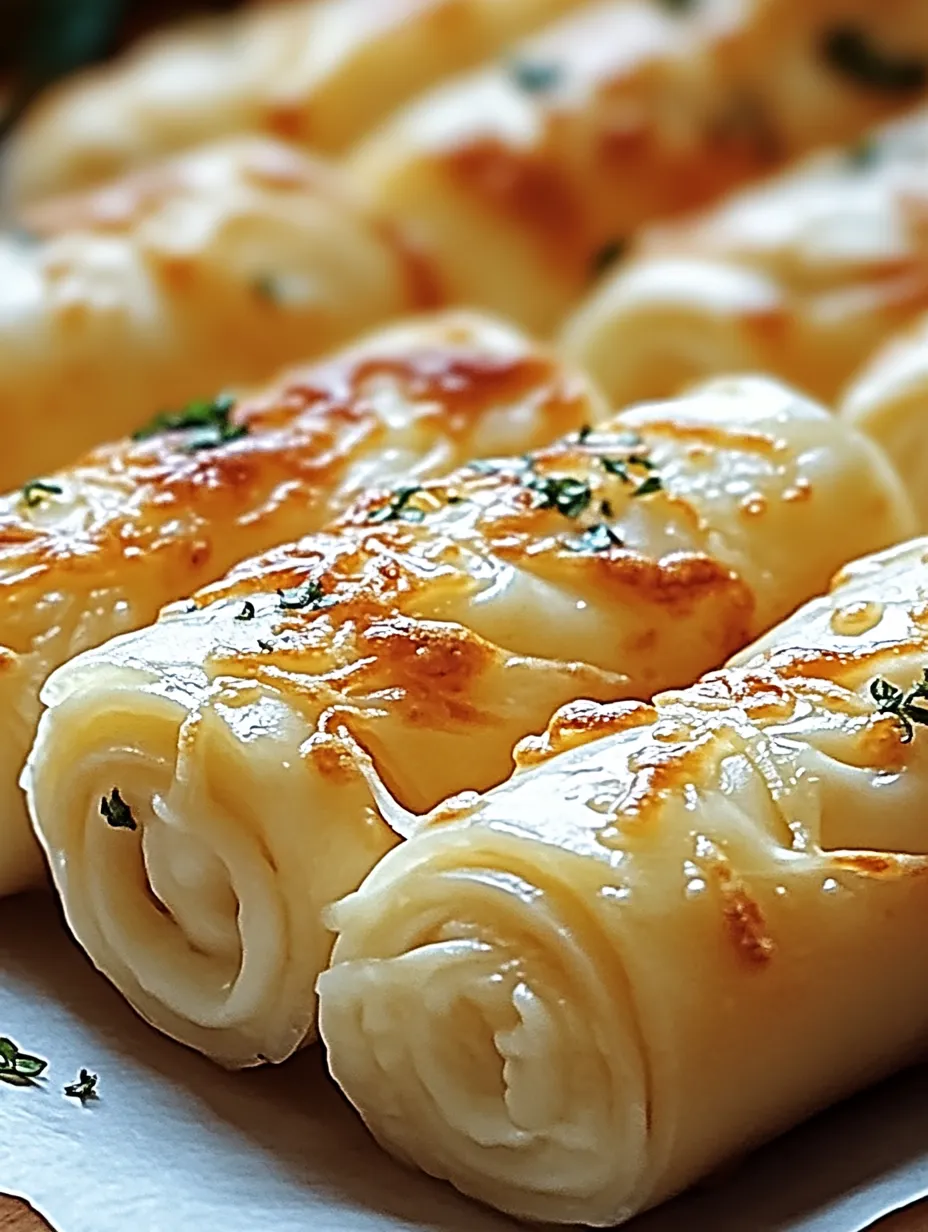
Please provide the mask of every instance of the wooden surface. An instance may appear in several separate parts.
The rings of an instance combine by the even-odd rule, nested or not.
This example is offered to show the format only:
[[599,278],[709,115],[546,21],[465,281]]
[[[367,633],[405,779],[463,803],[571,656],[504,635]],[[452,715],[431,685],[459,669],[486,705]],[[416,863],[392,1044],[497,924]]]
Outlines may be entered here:
[[[49,1232],[50,1226],[23,1203],[0,1195],[0,1232]],[[928,1232],[928,1199],[878,1222],[872,1228],[872,1232]]]

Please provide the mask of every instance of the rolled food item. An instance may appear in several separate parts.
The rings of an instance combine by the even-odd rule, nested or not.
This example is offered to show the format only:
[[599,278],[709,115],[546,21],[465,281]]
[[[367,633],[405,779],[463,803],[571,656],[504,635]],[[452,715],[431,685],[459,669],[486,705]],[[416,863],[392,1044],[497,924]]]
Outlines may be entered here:
[[319,527],[372,483],[389,483],[441,473],[472,457],[530,448],[606,415],[606,407],[590,384],[506,325],[470,314],[451,313],[387,328],[326,361],[287,372],[265,390],[235,404],[229,397],[193,404],[142,429],[139,439],[100,448],[69,468],[0,498],[0,895],[40,879],[42,865],[16,782],[39,720],[39,688],[51,670],[81,651],[154,619],[163,605],[222,575],[235,561]]
[[928,109],[920,108],[912,115],[873,131],[849,145],[811,156],[779,177],[739,193],[695,219],[653,227],[563,327],[563,348],[595,375],[611,398],[623,402],[676,394],[690,382],[723,372],[760,371],[770,372],[831,404],[864,360],[891,334],[919,316],[928,304]]
[[928,670],[928,540],[918,540],[845,569],[828,597],[812,602],[732,665],[688,689],[643,703],[570,705],[516,751],[517,773],[493,792],[447,802],[328,916],[339,934],[330,968],[320,979],[320,1029],[336,1079],[382,1143],[393,1153],[490,1204],[527,1219],[613,1225],[663,1200],[747,1149],[924,1052],[928,1026],[928,997],[922,939],[928,904]]
[[148,36],[115,61],[73,75],[43,94],[14,132],[4,159],[7,200],[14,208],[42,196],[85,187],[180,149],[240,132],[263,131],[334,155],[347,147],[399,105],[446,75],[466,69],[500,50],[508,42],[579,4],[583,0],[299,0],[290,3],[250,4],[233,13],[186,21]]
[[694,4],[664,4],[643,0],[602,0],[560,20],[518,46],[508,61],[439,87],[402,110],[355,150],[349,163],[358,181],[388,215],[402,220],[434,255],[450,297],[489,306],[538,331],[550,330],[589,287],[593,277],[642,224],[709,201],[820,144],[852,138],[867,125],[913,104],[928,91],[928,8],[919,0],[707,0]]
[[368,212],[335,171],[286,146],[261,138],[244,138],[206,147],[83,196],[68,197],[36,207],[24,217],[29,231],[0,233],[0,417],[5,441],[0,467],[0,491],[69,462],[93,444],[123,435],[154,413],[226,386],[266,381],[280,365],[326,352],[382,321],[427,305],[433,298],[421,266]]
[[893,461],[915,505],[921,531],[928,531],[928,315],[923,315],[901,334],[886,343],[848,386],[839,404],[840,410],[845,419],[875,439]]
[[757,379],[711,385],[685,400],[631,410],[536,454],[469,467],[441,480],[369,495],[327,531],[238,566],[228,577],[196,595],[192,609],[172,608],[155,624],[78,657],[54,674],[41,695],[47,705],[22,783],[72,931],[89,955],[140,1013],[161,1030],[232,1067],[282,1059],[314,1035],[316,975],[326,966],[332,939],[321,918],[325,905],[355,887],[417,817],[454,790],[487,788],[510,773],[512,747],[572,697],[623,698],[690,681],[825,585],[836,564],[860,550],[907,534],[912,513],[876,447],[780,385]]

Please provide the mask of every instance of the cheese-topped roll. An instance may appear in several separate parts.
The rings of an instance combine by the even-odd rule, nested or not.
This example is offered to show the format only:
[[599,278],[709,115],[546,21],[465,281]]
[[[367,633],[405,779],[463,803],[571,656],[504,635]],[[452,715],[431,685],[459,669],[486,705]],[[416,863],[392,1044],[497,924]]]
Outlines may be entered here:
[[19,888],[40,876],[41,865],[16,781],[39,719],[39,687],[51,670],[78,652],[154,619],[161,606],[220,576],[237,560],[321,526],[369,484],[407,480],[442,472],[472,457],[530,448],[605,415],[605,406],[591,386],[514,331],[491,320],[458,313],[392,327],[317,365],[287,372],[266,390],[237,403],[224,395],[158,418],[131,440],[100,448],[71,468],[27,484],[22,491],[0,498],[0,895]]
[[319,354],[387,318],[423,305],[430,292],[420,266],[370,217],[333,171],[286,146],[253,137],[215,145],[140,172],[97,192],[39,205],[25,217],[29,232],[0,233],[0,421],[3,431],[0,489],[74,459],[87,446],[123,434],[150,415],[192,397],[206,396],[225,383],[249,383],[269,378],[280,364]]
[[697,205],[823,142],[851,137],[866,124],[913,102],[928,90],[928,8],[918,0],[705,0],[692,4],[655,3],[650,0],[615,0],[591,5],[526,41],[508,61],[442,87],[405,108],[353,155],[353,173],[388,213],[408,221],[424,244],[434,249],[452,297],[489,305],[539,330],[550,329],[635,229],[653,218]]
[[563,346],[595,373],[612,397],[624,401],[672,394],[692,380],[730,371],[769,371],[830,402],[883,337],[905,324],[928,305],[928,187],[928,110],[920,109],[912,116],[874,131],[854,143],[807,159],[780,177],[740,193],[693,221],[653,228],[564,326]]
[[876,440],[893,460],[915,504],[921,530],[928,530],[928,314],[918,319],[907,331],[886,343],[849,385],[839,405],[844,417]]
[[579,4],[582,0],[300,0],[246,7],[233,14],[189,21],[148,36],[115,62],[71,76],[42,96],[13,135],[7,156],[6,187],[12,205],[52,193],[82,187],[178,149],[235,132],[264,130],[333,154],[343,149],[416,92],[497,52],[507,42]]
[[536,1220],[614,1225],[655,1204],[754,1145],[923,1052],[928,1026],[924,925],[928,908],[928,629],[928,539],[865,562],[734,665],[651,705],[575,703],[556,714],[545,733],[520,745],[515,776],[491,793],[448,801],[327,917],[339,934],[330,969],[320,978],[321,1027],[334,1076],[390,1151],[508,1213]]
[[835,565],[860,549],[905,535],[911,519],[882,456],[838,420],[775,384],[751,380],[708,387],[685,401],[636,409],[535,455],[468,468],[443,480],[371,494],[328,531],[247,563],[153,625],[79,657],[53,675],[42,695],[47,706],[23,781],[70,926],[93,960],[150,1023],[231,1067],[284,1058],[313,1034],[316,976],[326,964],[332,939],[321,918],[326,903],[353,889],[418,816],[452,791],[487,787],[509,774],[513,745],[569,698],[638,696],[696,677],[824,584]]

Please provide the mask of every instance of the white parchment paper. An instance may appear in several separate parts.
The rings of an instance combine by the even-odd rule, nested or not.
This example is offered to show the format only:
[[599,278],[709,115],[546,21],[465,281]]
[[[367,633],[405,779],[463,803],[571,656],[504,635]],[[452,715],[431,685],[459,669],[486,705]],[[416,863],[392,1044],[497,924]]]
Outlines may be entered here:
[[[159,1036],[137,1019],[67,937],[51,899],[37,898],[0,902],[0,1032],[50,1061],[43,1089],[21,1090],[0,1085],[0,1191],[28,1198],[60,1232],[360,1232],[431,1229],[437,1232],[513,1232],[517,1225],[459,1197],[449,1188],[401,1168],[379,1151],[325,1076],[317,1048],[276,1069],[231,1076]],[[629,1232],[857,1232],[886,1212],[928,1193],[928,1070],[915,1070],[817,1119],[753,1156],[723,1177],[629,1225]],[[61,1092],[83,1066],[99,1074],[100,1099],[84,1107]]]

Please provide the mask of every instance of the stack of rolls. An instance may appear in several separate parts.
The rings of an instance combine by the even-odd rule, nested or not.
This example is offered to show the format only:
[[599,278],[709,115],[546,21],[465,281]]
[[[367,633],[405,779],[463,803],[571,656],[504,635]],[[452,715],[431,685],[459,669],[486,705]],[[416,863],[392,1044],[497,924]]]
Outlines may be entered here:
[[555,715],[545,734],[520,746],[515,776],[488,795],[446,803],[328,916],[339,934],[330,969],[320,979],[321,1027],[334,1075],[382,1144],[397,1155],[510,1213],[530,1219],[611,1225],[629,1218],[816,1110],[922,1054],[928,1029],[928,987],[922,941],[928,905],[928,631],[928,540],[920,540],[844,570],[828,597],[814,601],[731,665],[684,691],[624,705],[575,704]]
[[645,222],[705,203],[825,142],[853,139],[869,124],[911,106],[928,91],[928,8],[915,0],[703,0],[689,5],[646,0],[598,0],[520,44],[509,59],[439,88],[410,104],[351,153],[348,169],[386,215],[401,222],[435,259],[449,297],[484,304],[538,331],[553,329],[602,268]]
[[126,434],[155,413],[222,388],[267,380],[281,364],[320,355],[384,320],[428,306],[435,299],[417,261],[330,168],[286,145],[259,138],[234,138],[138,172],[108,187],[36,205],[22,216],[25,229],[0,234],[0,407],[4,428],[0,489],[22,482],[45,470],[70,463],[88,446]]
[[39,687],[51,670],[80,651],[153,620],[161,607],[216,578],[242,557],[322,526],[370,484],[415,480],[447,470],[471,458],[536,447],[606,415],[606,407],[591,384],[512,329],[490,319],[458,312],[387,328],[321,363],[287,371],[267,388],[239,401],[223,396],[196,402],[141,426],[136,438],[100,448],[0,501],[0,894],[36,881],[42,868],[16,781],[39,718]]
[[915,1055],[928,1026],[920,925],[928,908],[928,540],[905,541],[928,526],[928,109],[928,4],[905,0],[288,0],[179,27],[40,99],[4,153],[5,204],[20,228],[0,234],[0,489],[0,753],[0,895],[43,882],[43,854],[68,925],[93,962],[153,1026],[232,1069],[283,1060],[322,1033],[335,1078],[389,1151],[520,1218],[612,1224],[656,1204],[743,1150]]
[[349,146],[397,106],[440,79],[494,55],[514,39],[583,2],[574,0],[278,0],[274,3],[246,4],[231,14],[188,21],[150,35],[112,63],[71,76],[41,97],[12,135],[4,176],[7,199],[16,209],[41,197],[83,188],[182,149],[242,132],[262,132],[335,155]]
[[928,308],[928,191],[928,110],[921,108],[902,119],[868,132],[854,141],[808,158],[775,179],[737,193],[696,218],[646,229],[632,252],[612,270],[563,327],[563,348],[596,375],[610,398],[623,401],[672,395],[691,381],[734,370],[771,372],[830,403],[837,399],[864,360],[893,332],[903,328]]
[[316,980],[332,944],[321,913],[327,904],[356,885],[419,816],[453,791],[488,788],[507,776],[513,746],[571,698],[627,699],[693,680],[820,589],[845,558],[909,534],[913,516],[894,475],[877,449],[838,419],[779,385],[755,378],[711,384],[679,401],[634,408],[541,452],[472,466],[439,480],[370,494],[323,532],[244,564],[147,628],[113,640],[59,668],[43,690],[45,713],[22,781],[67,919],[92,960],[151,1023],[231,1067],[281,1060],[313,1036]]

